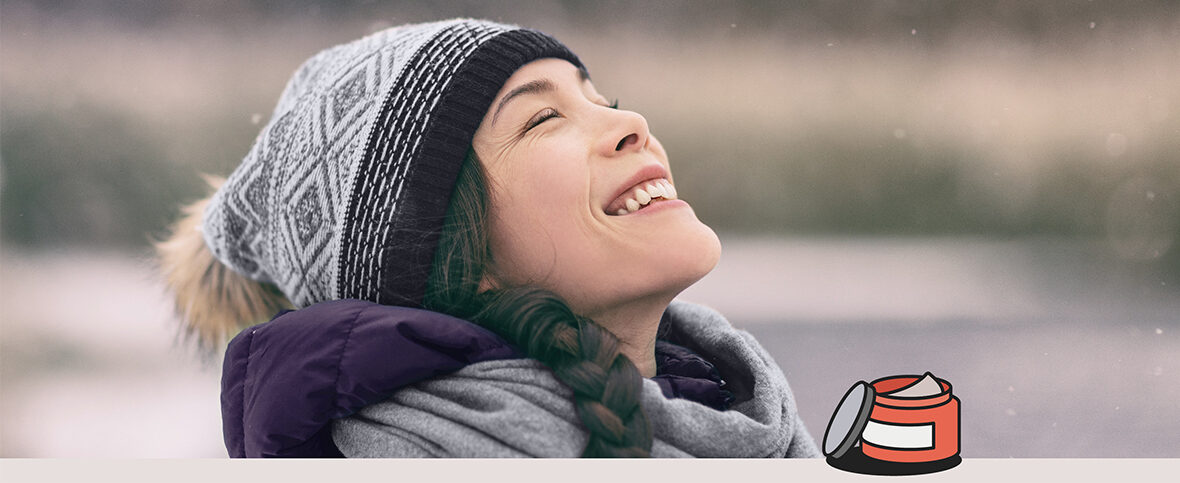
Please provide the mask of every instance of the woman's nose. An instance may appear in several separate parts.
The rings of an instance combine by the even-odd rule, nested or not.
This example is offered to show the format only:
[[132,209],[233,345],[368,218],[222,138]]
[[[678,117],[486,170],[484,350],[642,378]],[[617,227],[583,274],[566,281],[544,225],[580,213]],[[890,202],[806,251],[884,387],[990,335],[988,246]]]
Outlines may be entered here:
[[629,145],[633,145],[638,144],[638,140],[639,138],[637,134],[631,133],[618,142],[615,148],[615,151],[621,151]]
[[602,154],[609,156],[640,150],[646,147],[650,135],[648,125],[645,118],[637,112],[620,110],[612,110],[605,121],[608,127],[604,136],[601,147]]

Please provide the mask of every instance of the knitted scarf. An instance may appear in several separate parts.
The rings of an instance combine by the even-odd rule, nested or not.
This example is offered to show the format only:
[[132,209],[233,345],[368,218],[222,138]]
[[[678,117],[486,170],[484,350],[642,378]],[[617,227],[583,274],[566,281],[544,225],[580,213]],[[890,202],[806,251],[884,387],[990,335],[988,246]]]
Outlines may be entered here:
[[[547,367],[532,358],[478,362],[451,374],[424,381],[400,390],[384,402],[367,406],[351,417],[334,422],[332,437],[345,456],[355,457],[578,457],[589,438],[575,411],[572,391],[561,383]],[[654,429],[652,457],[816,457],[820,453],[797,413],[794,399],[783,373],[764,348],[746,331],[735,329],[718,313],[705,307],[677,301],[668,307],[672,327],[666,339],[691,349],[714,363],[736,398],[728,411],[719,411],[696,402],[665,397],[656,381],[644,379],[642,402]]]

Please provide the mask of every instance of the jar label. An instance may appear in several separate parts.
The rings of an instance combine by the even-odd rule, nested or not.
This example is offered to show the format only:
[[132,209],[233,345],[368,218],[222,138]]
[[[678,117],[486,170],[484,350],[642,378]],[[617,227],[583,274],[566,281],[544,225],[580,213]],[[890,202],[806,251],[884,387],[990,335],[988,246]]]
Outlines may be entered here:
[[904,424],[892,423],[869,419],[862,434],[862,441],[881,448],[903,450],[926,450],[934,448],[934,423]]

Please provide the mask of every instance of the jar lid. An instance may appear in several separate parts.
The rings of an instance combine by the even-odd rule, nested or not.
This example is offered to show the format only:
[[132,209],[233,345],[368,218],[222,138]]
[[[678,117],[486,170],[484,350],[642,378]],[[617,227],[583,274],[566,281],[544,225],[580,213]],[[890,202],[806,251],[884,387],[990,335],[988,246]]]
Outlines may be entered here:
[[824,455],[833,458],[839,458],[854,447],[865,427],[871,413],[875,395],[873,387],[864,381],[858,381],[846,392],[833,414],[826,428],[822,444]]

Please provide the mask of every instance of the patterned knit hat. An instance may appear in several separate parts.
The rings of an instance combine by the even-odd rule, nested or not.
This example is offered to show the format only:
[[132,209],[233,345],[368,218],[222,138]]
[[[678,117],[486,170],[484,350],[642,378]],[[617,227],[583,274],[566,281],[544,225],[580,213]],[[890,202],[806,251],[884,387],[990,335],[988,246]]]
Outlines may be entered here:
[[582,67],[576,56],[555,39],[536,31],[482,21],[461,19],[395,27],[319,53],[299,68],[286,87],[271,118],[246,157],[211,200],[204,214],[203,237],[215,256],[233,270],[259,281],[274,283],[297,308],[332,299],[354,298],[392,305],[420,306],[454,183],[477,128],[497,92],[513,72],[530,61],[546,57],[562,58]]

